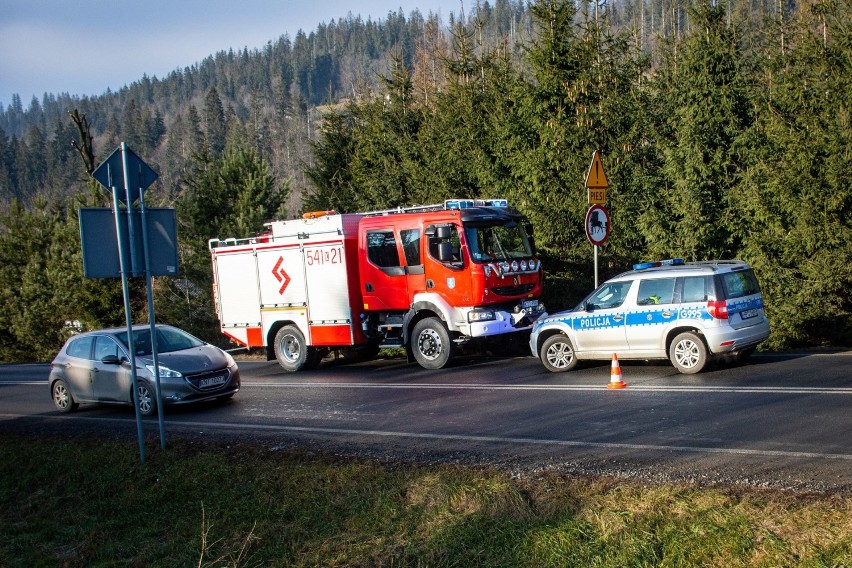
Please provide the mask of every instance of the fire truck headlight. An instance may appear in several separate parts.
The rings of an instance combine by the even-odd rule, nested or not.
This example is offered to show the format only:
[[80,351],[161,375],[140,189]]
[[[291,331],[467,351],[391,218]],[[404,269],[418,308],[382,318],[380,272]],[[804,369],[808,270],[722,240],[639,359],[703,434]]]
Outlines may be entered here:
[[495,312],[491,310],[479,309],[475,309],[468,312],[468,322],[471,323],[478,322],[496,320]]

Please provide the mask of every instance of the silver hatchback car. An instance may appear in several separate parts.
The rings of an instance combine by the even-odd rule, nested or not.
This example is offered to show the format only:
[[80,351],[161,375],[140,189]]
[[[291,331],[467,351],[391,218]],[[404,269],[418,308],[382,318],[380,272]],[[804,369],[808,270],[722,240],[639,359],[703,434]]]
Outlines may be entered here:
[[610,360],[615,353],[621,359],[669,359],[679,372],[687,374],[699,373],[712,358],[724,355],[740,358],[748,357],[761,342],[768,338],[770,330],[758,281],[752,269],[743,261],[721,261],[686,263],[679,259],[635,265],[633,270],[606,281],[572,310],[554,314],[536,321],[530,340],[531,350],[551,372],[569,371],[580,360]]
[[[133,398],[127,328],[115,328],[82,333],[69,339],[53,361],[49,379],[51,394],[56,408],[61,412],[71,412],[82,402],[132,404]],[[213,399],[228,399],[240,389],[240,377],[237,365],[229,354],[200,340],[180,329],[159,324],[156,328],[161,395],[164,404],[181,404]],[[139,406],[143,416],[156,414],[155,377],[150,326],[133,326],[133,340],[136,358]]]

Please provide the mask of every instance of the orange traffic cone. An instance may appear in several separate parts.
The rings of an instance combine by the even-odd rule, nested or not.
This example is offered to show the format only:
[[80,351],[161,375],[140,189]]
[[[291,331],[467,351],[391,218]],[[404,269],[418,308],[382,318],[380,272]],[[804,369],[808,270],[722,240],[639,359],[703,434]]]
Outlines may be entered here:
[[625,388],[627,385],[623,382],[622,377],[620,366],[618,361],[617,354],[613,354],[612,364],[611,369],[611,379],[608,385],[608,389],[616,389]]

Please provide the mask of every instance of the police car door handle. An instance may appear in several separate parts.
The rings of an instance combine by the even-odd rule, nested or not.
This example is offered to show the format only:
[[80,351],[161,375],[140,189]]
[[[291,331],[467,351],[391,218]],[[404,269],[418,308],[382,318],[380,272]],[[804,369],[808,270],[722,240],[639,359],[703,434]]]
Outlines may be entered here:
[[666,318],[669,318],[673,316],[674,314],[674,312],[667,310],[663,312],[662,311],[662,316]]
[[620,322],[624,319],[622,315],[616,314],[612,316],[612,319],[617,322]]

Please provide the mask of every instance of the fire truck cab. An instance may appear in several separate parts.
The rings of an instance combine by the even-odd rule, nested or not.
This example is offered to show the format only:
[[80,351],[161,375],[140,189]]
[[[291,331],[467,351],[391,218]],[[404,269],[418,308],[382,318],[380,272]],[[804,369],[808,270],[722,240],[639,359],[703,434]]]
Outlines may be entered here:
[[213,265],[215,302],[223,333],[247,347],[265,347],[269,359],[276,358],[285,370],[295,371],[314,367],[330,349],[348,349],[364,357],[375,356],[380,348],[404,348],[409,357],[428,369],[442,368],[451,362],[458,346],[469,341],[505,334],[529,332],[534,321],[545,312],[540,302],[543,280],[542,268],[535,255],[532,225],[504,200],[453,200],[439,204],[353,214],[309,213],[300,219],[268,223],[269,233],[245,239],[212,239],[209,243]]

